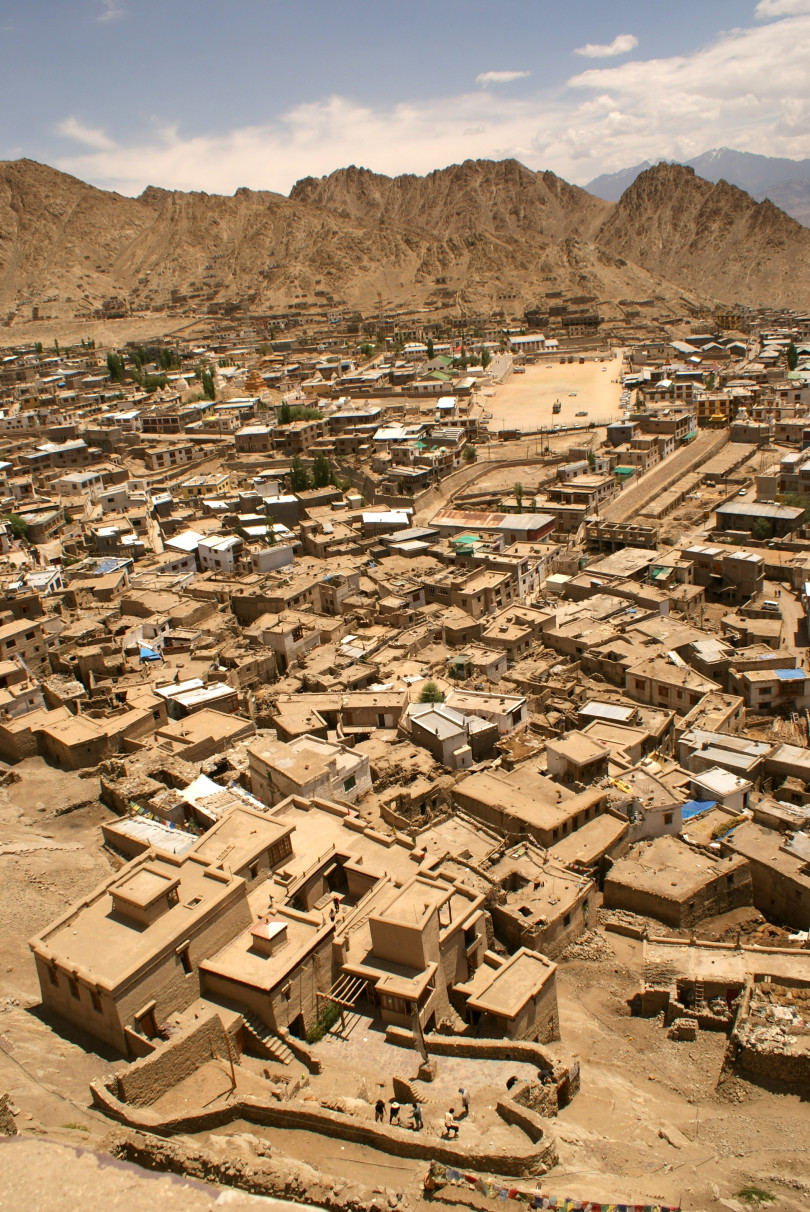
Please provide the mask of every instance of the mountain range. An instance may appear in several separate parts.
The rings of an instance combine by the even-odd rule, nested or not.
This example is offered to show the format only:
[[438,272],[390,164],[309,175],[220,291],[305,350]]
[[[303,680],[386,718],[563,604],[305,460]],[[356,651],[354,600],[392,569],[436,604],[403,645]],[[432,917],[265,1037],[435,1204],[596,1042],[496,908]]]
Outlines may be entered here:
[[[810,227],[810,159],[798,160],[747,153],[723,147],[711,150],[685,162],[686,166],[694,169],[698,176],[715,183],[723,179],[748,192],[758,201],[768,199],[805,226]],[[616,202],[640,174],[653,166],[653,162],[648,160],[638,165],[609,174],[600,175],[585,186],[587,191],[600,198]]]
[[548,172],[533,172],[516,161],[469,161],[421,176],[386,177],[353,167],[297,182],[289,195],[240,189],[231,197],[148,188],[136,199],[104,191],[30,160],[0,163],[0,311],[9,323],[32,316],[66,318],[121,306],[148,315],[175,300],[205,310],[246,304],[268,310],[306,301],[370,312],[379,306],[416,308],[447,304],[472,312],[519,314],[527,306],[562,297],[611,319],[628,315],[681,316],[687,308],[712,303],[810,308],[810,232],[768,201],[760,203],[724,180],[714,185],[685,166],[659,164],[643,171],[615,202],[600,199]]

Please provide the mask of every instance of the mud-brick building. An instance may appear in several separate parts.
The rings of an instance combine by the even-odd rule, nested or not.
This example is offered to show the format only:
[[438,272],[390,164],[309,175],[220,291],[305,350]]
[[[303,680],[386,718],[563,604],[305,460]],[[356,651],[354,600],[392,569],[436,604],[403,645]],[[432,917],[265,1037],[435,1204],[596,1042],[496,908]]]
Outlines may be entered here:
[[635,847],[627,857],[616,862],[605,879],[603,904],[606,908],[625,910],[655,919],[675,928],[687,928],[704,919],[752,904],[753,896],[750,864],[740,857],[712,858],[694,849],[672,836],[665,835]]
[[194,856],[178,860],[145,855],[132,861],[31,942],[44,1005],[78,1027],[124,1053],[145,1054],[170,1013],[186,1009],[201,995],[199,963],[251,922],[245,881]]

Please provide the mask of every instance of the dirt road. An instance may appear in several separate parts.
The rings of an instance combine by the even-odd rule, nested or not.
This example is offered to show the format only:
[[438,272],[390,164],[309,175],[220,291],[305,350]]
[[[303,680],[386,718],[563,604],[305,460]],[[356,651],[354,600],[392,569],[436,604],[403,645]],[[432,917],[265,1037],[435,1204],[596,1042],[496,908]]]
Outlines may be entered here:
[[641,515],[648,504],[689,472],[693,471],[719,451],[728,441],[728,431],[703,430],[688,446],[682,447],[671,456],[643,475],[631,486],[623,491],[602,510],[602,520],[612,522],[627,521]]

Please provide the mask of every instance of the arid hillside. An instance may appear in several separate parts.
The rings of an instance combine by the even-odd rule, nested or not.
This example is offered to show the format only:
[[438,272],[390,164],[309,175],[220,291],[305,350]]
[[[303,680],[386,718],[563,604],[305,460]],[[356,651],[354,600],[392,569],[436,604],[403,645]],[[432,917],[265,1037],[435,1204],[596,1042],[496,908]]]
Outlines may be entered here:
[[695,175],[693,168],[662,164],[643,172],[622,196],[596,237],[599,245],[696,292],[733,303],[807,306],[810,301],[810,231],[768,201],[757,203],[744,191],[722,180],[715,185]]
[[470,161],[422,176],[386,178],[355,167],[298,182],[289,196],[243,189],[229,197],[148,189],[136,199],[100,190],[48,167],[24,160],[0,163],[0,313],[9,321],[30,319],[35,307],[43,317],[91,316],[101,306],[151,316],[175,299],[204,313],[212,304],[235,303],[270,308],[308,299],[355,307],[421,305],[442,302],[477,310],[501,308],[510,315],[558,290],[611,317],[635,301],[652,302],[660,313],[682,314],[685,305],[701,302],[810,306],[810,233],[769,203],[756,204],[747,194],[724,183],[713,186],[683,168],[661,165],[643,174],[616,204],[603,202],[548,172],[536,174],[515,161]]

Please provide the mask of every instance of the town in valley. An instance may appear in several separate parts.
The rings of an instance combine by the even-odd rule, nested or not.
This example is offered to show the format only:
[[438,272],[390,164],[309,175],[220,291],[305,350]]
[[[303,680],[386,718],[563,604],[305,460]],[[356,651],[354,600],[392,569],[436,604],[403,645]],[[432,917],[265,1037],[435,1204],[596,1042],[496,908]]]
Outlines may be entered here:
[[486,1208],[510,1198],[538,1207],[744,1208],[807,1208],[810,1052],[810,315],[785,308],[629,309],[608,319],[569,291],[477,314],[439,296],[412,309],[379,299],[363,312],[314,296],[286,308],[215,307],[173,292],[151,312],[120,298],[72,320],[37,314],[5,331],[0,368],[0,861],[4,890],[0,1035],[0,1130],[250,1192],[336,1209],[406,1209],[428,1200]]

